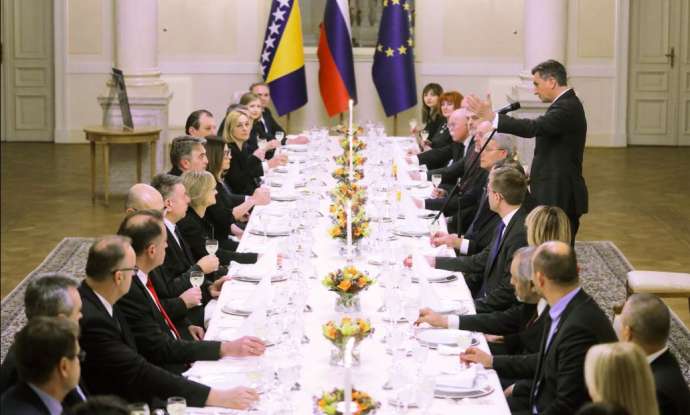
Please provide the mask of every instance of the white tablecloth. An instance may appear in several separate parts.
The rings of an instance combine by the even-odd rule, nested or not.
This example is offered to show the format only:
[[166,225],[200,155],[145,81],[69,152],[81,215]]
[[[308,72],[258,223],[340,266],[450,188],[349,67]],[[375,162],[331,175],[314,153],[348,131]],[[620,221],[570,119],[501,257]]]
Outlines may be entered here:
[[[304,313],[305,333],[311,341],[302,345],[300,356],[276,356],[276,348],[267,348],[266,359],[289,359],[302,361],[299,391],[294,392],[295,414],[313,414],[314,397],[335,387],[343,387],[345,369],[329,364],[332,346],[322,335],[321,326],[329,320],[337,319],[340,315],[334,311],[336,296],[320,283],[324,275],[345,265],[345,261],[339,254],[338,244],[328,236],[327,231],[330,221],[327,209],[331,198],[324,197],[320,206],[323,216],[314,225],[314,252],[319,255],[311,259],[318,279],[308,279],[307,303],[313,311]],[[380,330],[360,344],[361,364],[351,370],[355,388],[365,391],[382,403],[388,401],[391,392],[381,389],[387,380],[392,357],[386,351],[382,338],[384,330]],[[213,340],[230,340],[235,338],[244,318],[225,313],[221,310],[223,305],[240,303],[256,288],[254,284],[233,280],[224,284],[220,297],[212,312],[206,338]],[[249,384],[247,373],[258,358],[227,358],[219,361],[195,363],[188,374],[190,378],[214,387],[229,387]],[[491,394],[480,398],[459,400],[435,399],[430,414],[468,413],[505,414],[509,412],[498,378],[494,371],[487,371],[488,380],[495,390]],[[369,318],[375,329],[384,327],[383,314],[378,311],[382,304],[382,286],[375,284],[361,295],[362,316]],[[460,274],[460,278],[452,283],[432,284],[442,299],[460,301],[470,313],[475,313],[470,293]],[[287,238],[266,238],[246,231],[238,248],[243,251],[261,251],[267,240],[274,241],[278,239],[282,250],[290,249],[285,242]],[[427,371],[439,372],[444,368],[459,366],[458,356],[443,356],[433,350],[429,354]],[[393,154],[399,169],[399,176],[405,177],[404,151],[408,141],[404,138],[393,138],[386,148]],[[409,250],[420,250],[428,254],[434,253],[426,236],[419,238],[399,238],[397,242]],[[269,206],[256,208],[246,230],[257,228],[257,214],[263,210],[280,210],[296,202],[272,202]],[[367,263],[367,256],[356,258],[355,265],[375,276],[379,273],[378,267]],[[189,408],[188,413],[242,413],[237,411]],[[431,186],[411,190],[418,198],[430,194]],[[482,349],[489,350],[484,337],[477,334]],[[335,155],[339,152],[334,146],[329,149]],[[408,290],[417,290],[418,284],[413,284]],[[323,186],[324,196],[331,188]],[[279,291],[281,283],[274,283],[274,287]],[[410,410],[409,414],[419,414],[417,410]],[[373,178],[368,177],[364,179],[371,184]],[[325,175],[322,181],[331,183]],[[363,249],[365,255],[372,251]]]

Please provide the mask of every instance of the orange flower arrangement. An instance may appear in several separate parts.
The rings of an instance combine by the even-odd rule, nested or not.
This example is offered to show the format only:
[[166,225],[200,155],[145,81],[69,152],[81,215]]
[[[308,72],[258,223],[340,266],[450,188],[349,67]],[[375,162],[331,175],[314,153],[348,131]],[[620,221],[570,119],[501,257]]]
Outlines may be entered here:
[[[343,389],[336,388],[329,392],[325,392],[320,396],[315,398],[316,404],[320,412],[327,415],[342,415],[342,412],[338,411],[337,407],[339,403],[344,401],[345,393]],[[353,412],[354,415],[366,415],[374,413],[379,408],[381,404],[373,399],[370,395],[362,391],[352,388],[352,400],[355,404],[356,407]]]
[[[347,212],[342,199],[331,205],[329,209],[333,223],[333,226],[329,228],[329,234],[332,238],[347,239]],[[366,216],[362,205],[358,203],[352,203],[352,235],[353,243],[369,235],[369,220]]]
[[[337,180],[341,182],[349,182],[349,167],[338,167],[333,171],[332,176]],[[361,181],[364,177],[364,173],[362,169],[353,168],[353,181]]]
[[323,279],[322,283],[331,291],[335,292],[342,297],[346,297],[351,298],[367,288],[376,281],[353,266],[347,266],[330,273]]

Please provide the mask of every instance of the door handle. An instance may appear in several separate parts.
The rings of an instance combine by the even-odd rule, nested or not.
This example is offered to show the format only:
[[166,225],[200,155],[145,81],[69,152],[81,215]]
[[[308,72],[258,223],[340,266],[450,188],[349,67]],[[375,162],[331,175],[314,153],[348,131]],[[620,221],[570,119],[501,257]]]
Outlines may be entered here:
[[674,47],[671,47],[670,52],[664,55],[665,57],[670,58],[670,63],[672,69],[674,66],[674,62],[675,54]]

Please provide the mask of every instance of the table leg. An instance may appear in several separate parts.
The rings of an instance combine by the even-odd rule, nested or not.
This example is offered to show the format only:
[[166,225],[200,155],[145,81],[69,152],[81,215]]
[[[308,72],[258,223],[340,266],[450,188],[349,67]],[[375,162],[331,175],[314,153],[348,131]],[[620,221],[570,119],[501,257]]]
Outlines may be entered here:
[[104,168],[104,196],[105,206],[109,206],[109,144],[104,142],[103,146]]
[[95,190],[96,172],[95,168],[96,148],[96,144],[94,140],[90,140],[90,156],[91,178],[91,192],[92,204],[95,204],[95,200],[96,196]]
[[141,143],[137,144],[136,143],[137,151],[137,183],[141,183],[142,169],[142,144]]
[[150,145],[150,166],[151,178],[156,175],[157,171],[156,164],[156,157],[157,153],[156,146],[156,142],[151,140]]

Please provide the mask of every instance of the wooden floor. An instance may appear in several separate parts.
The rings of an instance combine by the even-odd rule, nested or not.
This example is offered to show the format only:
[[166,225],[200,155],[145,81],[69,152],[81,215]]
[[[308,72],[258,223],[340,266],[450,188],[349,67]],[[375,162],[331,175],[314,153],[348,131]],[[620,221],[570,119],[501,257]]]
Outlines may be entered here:
[[[115,232],[123,213],[123,197],[128,185],[135,182],[134,165],[115,181],[110,206],[106,207],[99,203],[92,205],[90,197],[88,145],[64,145],[29,143],[2,143],[1,192],[1,260],[0,293],[3,297],[52,250],[64,236],[96,236]],[[641,269],[690,272],[690,148],[638,148],[623,149],[587,149],[585,156],[585,174],[590,194],[590,213],[583,217],[578,240],[612,240],[636,268]],[[690,326],[690,317],[687,300],[668,301],[675,312]]]

